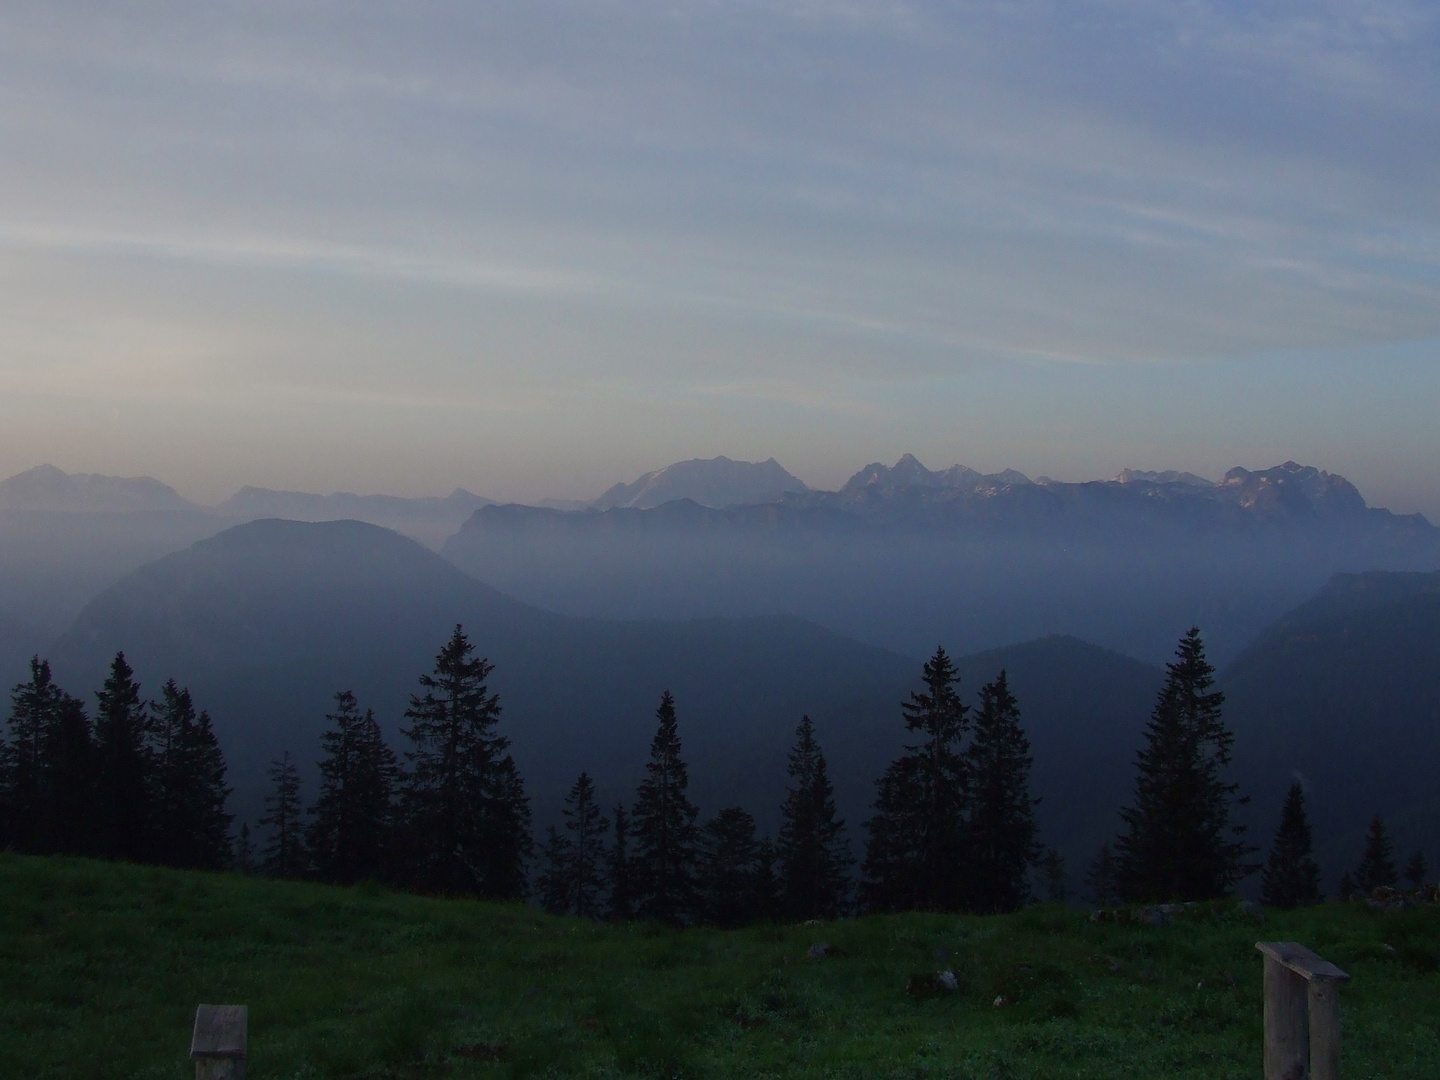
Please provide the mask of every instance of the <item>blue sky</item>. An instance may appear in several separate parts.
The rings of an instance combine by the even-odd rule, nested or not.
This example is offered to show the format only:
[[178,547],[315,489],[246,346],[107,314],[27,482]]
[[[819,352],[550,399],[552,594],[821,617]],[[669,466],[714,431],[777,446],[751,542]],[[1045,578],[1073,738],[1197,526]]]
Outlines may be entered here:
[[24,4],[0,7],[0,475],[48,460],[70,470],[154,474],[199,499],[221,499],[240,484],[440,494],[457,485],[495,497],[584,496],[672,460],[711,455],[779,460],[813,485],[836,485],[860,465],[914,451],[923,461],[1082,479],[1142,466],[1205,473],[1295,459],[1349,475],[1373,503],[1440,515],[1440,7],[1392,0],[1246,4],[1133,0],[985,3],[530,1],[524,3]]

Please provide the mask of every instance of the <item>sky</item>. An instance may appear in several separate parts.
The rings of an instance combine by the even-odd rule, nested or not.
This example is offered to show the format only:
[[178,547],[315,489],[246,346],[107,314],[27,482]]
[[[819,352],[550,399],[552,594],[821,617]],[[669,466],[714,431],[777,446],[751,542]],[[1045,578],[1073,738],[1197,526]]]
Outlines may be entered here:
[[585,497],[675,460],[712,456],[779,461],[813,486],[835,487],[860,466],[913,452],[924,462],[1088,480],[1131,467],[1221,473],[1296,460],[1348,475],[1372,504],[1440,516],[1440,6],[1405,0],[1016,0],[990,3],[835,0],[617,0],[438,3],[7,3],[0,6],[0,476],[48,461],[70,471],[152,475],[205,502],[243,486],[442,495],[458,485],[493,498]]

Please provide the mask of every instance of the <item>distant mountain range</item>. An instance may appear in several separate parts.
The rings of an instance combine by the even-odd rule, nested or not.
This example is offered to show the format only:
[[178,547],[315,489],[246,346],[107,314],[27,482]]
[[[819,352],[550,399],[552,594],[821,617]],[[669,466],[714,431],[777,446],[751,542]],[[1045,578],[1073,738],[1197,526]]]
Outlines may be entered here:
[[909,454],[891,466],[869,464],[836,491],[812,491],[773,460],[755,463],[720,458],[677,463],[616,487],[580,511],[498,505],[460,489],[444,498],[309,494],[246,487],[217,508],[200,508],[153,479],[71,476],[46,465],[0,483],[0,612],[49,636],[59,633],[96,593],[147,562],[246,519],[365,520],[421,540],[467,572],[526,602],[570,615],[603,618],[664,619],[796,614],[849,637],[918,658],[942,640],[964,653],[1061,632],[1157,663],[1165,659],[1179,627],[1199,621],[1220,661],[1229,660],[1263,628],[1338,572],[1435,569],[1440,563],[1440,532],[1422,518],[1372,509],[1345,478],[1291,462],[1266,471],[1232,470],[1217,484],[1187,473],[1126,470],[1113,480],[1069,485],[1008,470],[988,475],[959,465],[933,472]]
[[447,497],[424,497],[406,498],[384,495],[363,496],[347,493],[324,495],[250,487],[245,487],[217,507],[218,512],[229,519],[243,521],[273,518],[312,522],[354,520],[382,526],[419,540],[436,550],[479,508],[493,504],[490,500],[458,488]]
[[1216,485],[1185,474],[1124,473],[1115,480],[1073,484],[1031,480],[1013,470],[987,476],[960,466],[934,473],[908,454],[893,466],[869,465],[836,492],[787,492],[773,502],[713,509],[682,499],[647,509],[621,507],[575,512],[507,505],[481,508],[442,549],[455,564],[508,593],[545,608],[587,617],[678,618],[794,613],[852,637],[917,657],[941,640],[967,652],[1053,633],[1066,633],[1157,662],[1166,659],[1179,631],[1194,622],[1205,627],[1219,660],[1231,659],[1260,630],[1339,571],[1434,568],[1440,564],[1440,532],[1423,518],[1367,508],[1358,491],[1342,477],[1290,462],[1268,470],[1233,469]]
[[673,464],[663,469],[645,474],[630,484],[618,483],[590,504],[593,509],[604,510],[616,507],[647,509],[683,499],[714,508],[775,502],[788,494],[809,491],[806,485],[787,471],[772,458],[760,463],[734,461],[723,456],[712,459],[697,459]]
[[125,478],[90,474],[68,474],[51,465],[42,465],[0,481],[0,510],[82,513],[165,512],[194,511],[197,507],[168,486],[150,477]]

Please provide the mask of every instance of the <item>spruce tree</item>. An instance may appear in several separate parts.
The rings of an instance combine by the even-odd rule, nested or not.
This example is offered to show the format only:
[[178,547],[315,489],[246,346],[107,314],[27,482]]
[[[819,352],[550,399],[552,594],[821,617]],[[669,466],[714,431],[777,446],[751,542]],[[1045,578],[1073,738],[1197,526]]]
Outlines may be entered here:
[[1422,851],[1417,849],[1407,863],[1404,873],[1405,880],[1411,885],[1412,889],[1419,889],[1425,884],[1429,873],[1428,865]]
[[436,658],[434,673],[420,676],[423,694],[412,695],[405,715],[412,725],[403,731],[415,748],[405,755],[412,764],[405,791],[406,841],[410,849],[412,884],[431,891],[506,899],[523,896],[526,890],[525,863],[531,852],[529,804],[506,737],[495,732],[500,713],[498,695],[490,694],[485,681],[494,667],[478,655],[459,624]]
[[17,851],[38,854],[89,854],[93,832],[94,749],[83,704],[54,683],[49,663],[32,656],[30,681],[14,687],[7,739],[0,746],[0,793],[6,842]]
[[97,708],[94,726],[96,747],[98,822],[97,852],[106,857],[140,862],[153,856],[151,837],[155,761],[151,751],[148,708],[123,652],[117,652],[102,690],[96,693]]
[[956,910],[962,905],[966,779],[960,744],[967,728],[967,707],[961,704],[957,691],[958,673],[941,647],[923,667],[925,693],[916,692],[901,706],[907,731],[921,735],[920,741],[906,745],[904,754],[889,766],[877,783],[876,815],[864,824],[868,833],[862,893],[867,906],[876,910]]
[[235,854],[234,865],[235,871],[245,876],[254,872],[254,852],[248,822],[241,825],[234,848]]
[[700,882],[706,920],[720,927],[733,928],[749,924],[760,917],[761,886],[760,881],[760,850],[754,818],[740,807],[730,807],[722,810],[700,829]]
[[1084,883],[1089,901],[1097,907],[1102,907],[1119,902],[1120,898],[1117,881],[1117,867],[1109,842],[1101,844],[1095,859],[1085,873]]
[[1254,850],[1242,841],[1243,826],[1231,822],[1232,805],[1247,801],[1237,798],[1238,785],[1225,782],[1221,773],[1230,762],[1233,735],[1222,720],[1223,694],[1213,690],[1213,667],[1207,662],[1198,627],[1192,627],[1180,642],[1145,733],[1146,743],[1137,756],[1137,779],[1133,804],[1120,812],[1127,829],[1117,841],[1117,874],[1121,895],[1130,901],[1193,901],[1226,895],[1253,868],[1244,861]]
[[581,918],[598,918],[602,913],[601,898],[605,888],[605,856],[604,835],[610,824],[598,805],[593,780],[583,770],[566,797],[563,812],[565,826],[571,837],[570,890],[569,910]]
[[1320,872],[1312,856],[1312,833],[1305,807],[1303,786],[1298,781],[1292,783],[1282,808],[1282,816],[1262,877],[1262,902],[1266,905],[1284,909],[1312,905],[1320,901]]
[[299,878],[307,867],[301,816],[300,776],[286,749],[280,759],[272,761],[269,773],[271,790],[264,800],[266,814],[258,823],[269,830],[269,839],[262,853],[262,868],[268,875],[284,878]]
[[157,862],[181,868],[223,869],[231,860],[229,829],[232,818],[224,809],[231,790],[224,785],[226,767],[207,712],[196,714],[189,688],[180,688],[172,677],[162,688],[162,698],[153,711],[150,728],[152,752],[155,756],[155,849]]
[[697,809],[687,800],[688,772],[683,757],[673,696],[666,690],[656,711],[657,725],[644,780],[640,784],[631,824],[637,847],[632,864],[635,914],[640,918],[679,926],[696,915],[701,903],[695,879]]
[[788,919],[835,918],[845,907],[849,885],[848,872],[851,859],[844,833],[844,821],[837,818],[833,789],[827,774],[826,762],[809,716],[803,716],[789,755],[788,771],[791,781],[782,810],[782,821],[777,849],[779,905]]
[[1018,704],[1009,688],[1007,674],[1003,669],[994,681],[981,688],[979,710],[975,713],[973,737],[965,754],[965,768],[969,783],[968,849],[969,873],[965,886],[968,907],[984,914],[1014,911],[1028,899],[1028,872],[1040,855],[1033,809],[1039,800],[1030,798],[1029,773],[1032,761],[1028,739],[1021,726]]
[[612,921],[626,921],[634,917],[634,888],[632,859],[629,850],[630,822],[623,803],[617,803],[613,812],[613,839],[606,857],[607,881],[609,889],[606,917]]
[[552,824],[547,829],[546,839],[541,848],[541,872],[537,880],[538,898],[543,908],[551,914],[561,915],[570,914],[572,898],[571,875],[573,856],[573,845],[569,839]]
[[780,881],[777,872],[779,853],[777,845],[767,833],[758,843],[755,879],[755,919],[762,921],[777,921],[781,916],[782,910]]
[[1372,821],[1367,832],[1366,843],[1360,864],[1353,873],[1354,886],[1367,895],[1379,887],[1389,887],[1397,884],[1399,876],[1394,863],[1392,847],[1384,821],[1377,815]]
[[1056,848],[1047,848],[1036,863],[1043,895],[1046,901],[1052,903],[1063,903],[1067,901],[1069,892],[1065,862],[1063,856]]
[[321,779],[318,799],[308,812],[313,818],[306,831],[311,860],[320,879],[343,884],[382,879],[388,871],[394,816],[395,790],[400,778],[397,758],[387,744],[371,709],[361,713],[354,694],[347,690],[335,694],[335,710],[326,717],[332,724],[320,737],[324,757],[317,763]]

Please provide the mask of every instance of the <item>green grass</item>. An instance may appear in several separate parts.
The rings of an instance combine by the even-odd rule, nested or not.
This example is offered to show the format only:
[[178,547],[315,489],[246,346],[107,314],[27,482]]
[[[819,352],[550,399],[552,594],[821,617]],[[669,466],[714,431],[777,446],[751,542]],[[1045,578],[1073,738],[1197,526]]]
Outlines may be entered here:
[[[1088,923],[1085,914],[1046,906],[999,918],[905,915],[731,932],[602,926],[548,917],[521,906],[425,899],[368,887],[346,889],[60,859],[0,855],[0,1077],[179,1078],[194,1075],[186,1055],[194,1007],[199,1001],[249,1005],[251,1080],[311,1077],[852,1077],[856,1078],[1259,1077],[1262,974],[1256,939],[1300,940],[1353,974],[1342,994],[1347,1079],[1440,1077],[1440,912],[1430,909],[1385,915],[1342,904],[1257,921],[1231,906],[1187,914],[1168,927]],[[955,970],[961,988],[926,996],[906,993],[942,968]],[[810,960],[808,947],[823,940],[835,954]]]

